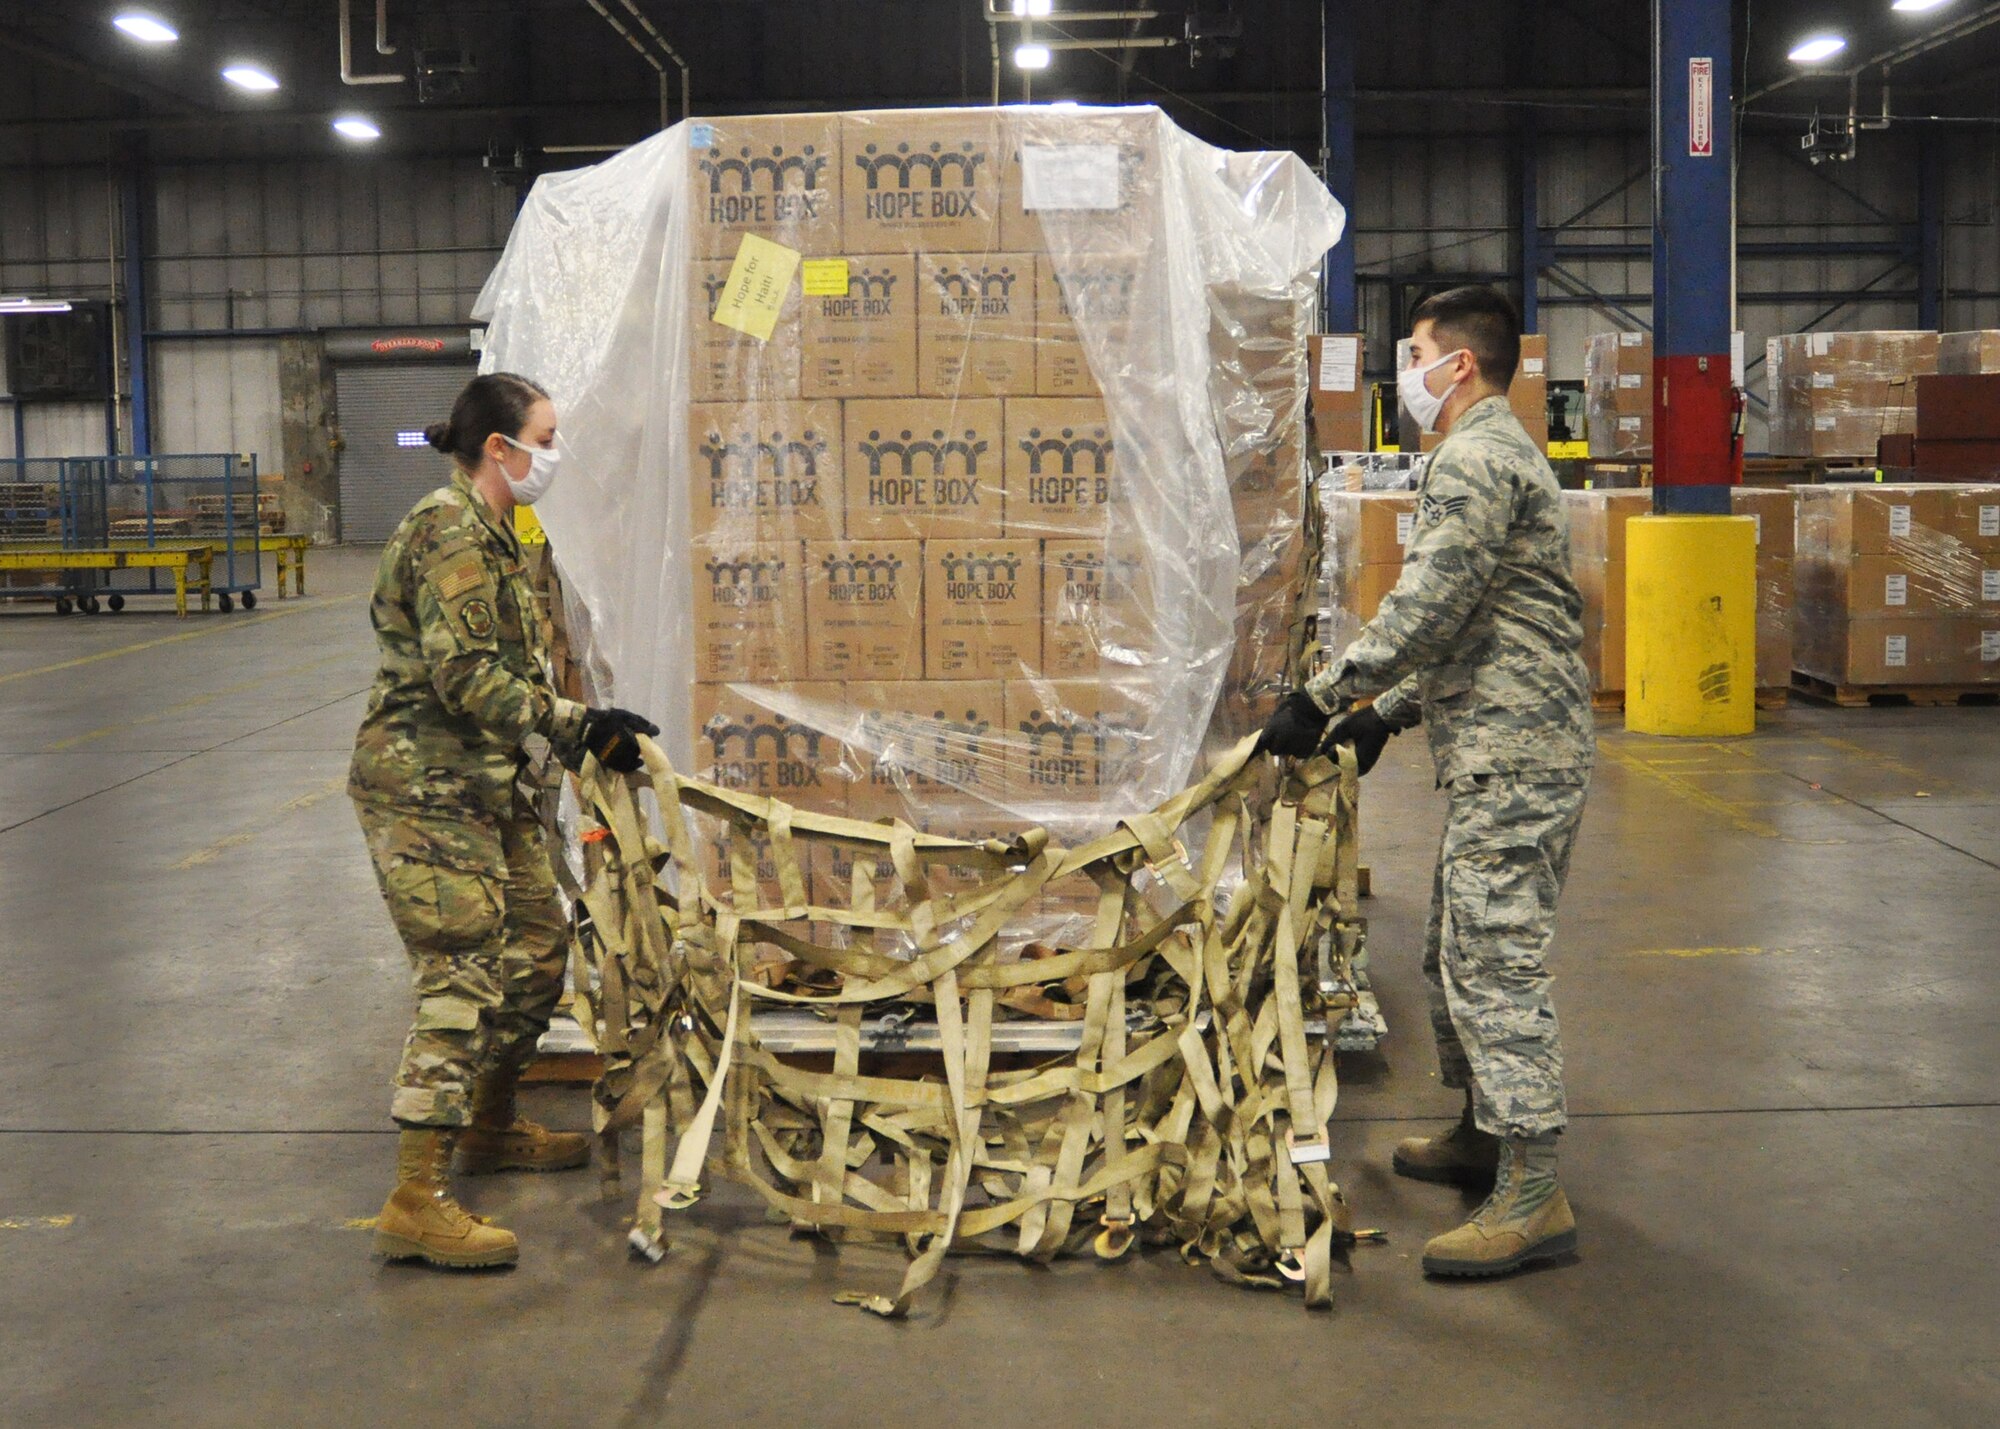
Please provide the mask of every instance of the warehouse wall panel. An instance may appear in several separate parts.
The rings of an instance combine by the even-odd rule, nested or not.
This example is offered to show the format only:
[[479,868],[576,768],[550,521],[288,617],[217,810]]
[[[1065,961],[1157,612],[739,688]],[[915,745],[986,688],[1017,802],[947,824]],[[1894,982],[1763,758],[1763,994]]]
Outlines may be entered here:
[[157,389],[173,398],[158,405],[154,425],[154,446],[161,451],[250,453],[256,456],[260,474],[276,474],[282,470],[277,339],[247,339],[222,341],[161,341],[154,346]]

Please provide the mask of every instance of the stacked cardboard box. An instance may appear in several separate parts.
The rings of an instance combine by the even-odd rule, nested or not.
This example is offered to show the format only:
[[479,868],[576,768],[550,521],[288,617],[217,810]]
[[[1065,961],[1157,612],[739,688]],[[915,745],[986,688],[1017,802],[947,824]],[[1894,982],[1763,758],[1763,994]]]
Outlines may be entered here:
[[1936,372],[1955,376],[2000,373],[2000,330],[1970,330],[1940,334]]
[[1650,514],[1653,500],[1647,489],[1565,491],[1562,496],[1569,522],[1573,577],[1583,598],[1583,655],[1596,693],[1614,694],[1626,688],[1626,523],[1632,516]]
[[1383,599],[1399,580],[1404,554],[1415,528],[1418,498],[1416,492],[1323,491],[1322,508],[1326,515],[1325,590],[1322,605],[1322,644],[1333,654],[1345,646],[1378,611]]
[[1598,333],[1590,338],[1585,353],[1585,417],[1590,453],[1593,458],[1650,457],[1652,445],[1652,346],[1649,334],[1633,332]]
[[2000,476],[2000,372],[1927,375],[1916,378],[1916,419],[1914,436],[1908,447],[1916,481],[1990,481]]
[[1797,496],[1788,489],[1740,486],[1732,490],[1733,514],[1750,516],[1756,524],[1757,631],[1756,684],[1760,691],[1783,690],[1790,687],[1794,650],[1795,544]]
[[1798,491],[1796,666],[1805,674],[1833,686],[1947,686],[2000,682],[2000,487],[1913,485],[1802,486]]
[[[923,819],[935,833],[1002,838],[1023,825],[1000,812],[1080,803],[1130,780],[1146,688],[1123,677],[1158,642],[1143,553],[1120,548],[1112,512],[1123,499],[1117,441],[1101,380],[1130,366],[1129,342],[1159,338],[1134,327],[1160,220],[1160,168],[1152,119],[1119,111],[1049,118],[1047,142],[1116,152],[1109,190],[1072,203],[1037,197],[1016,122],[990,110],[720,119],[692,126],[688,175],[693,193],[688,453],[694,557],[695,773],[818,811]],[[1218,378],[1255,394],[1213,404],[1256,426],[1221,434],[1245,559],[1238,618],[1258,650],[1232,667],[1226,700],[1255,684],[1278,686],[1289,613],[1282,596],[1301,579],[1306,303],[1212,286]],[[769,336],[739,331],[730,274],[751,236],[797,252],[798,276],[762,295]],[[831,902],[853,887],[853,869],[823,851],[811,874]]]
[[1357,452],[1370,450],[1371,389],[1363,374],[1365,339],[1359,334],[1326,334],[1310,336],[1308,350],[1312,415],[1316,442],[1321,452]]
[[1939,339],[1937,333],[1906,331],[1865,332],[1790,334],[1766,341],[1769,434],[1768,449],[1772,455],[1873,460],[1879,438],[1915,431],[1915,378],[1938,371]]

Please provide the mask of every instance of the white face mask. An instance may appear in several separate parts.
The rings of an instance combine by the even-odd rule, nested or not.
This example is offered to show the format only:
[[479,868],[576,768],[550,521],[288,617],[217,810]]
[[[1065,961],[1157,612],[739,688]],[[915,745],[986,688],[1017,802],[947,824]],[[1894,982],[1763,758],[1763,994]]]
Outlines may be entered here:
[[1443,394],[1432,395],[1426,383],[1428,374],[1454,358],[1465,349],[1458,349],[1444,355],[1428,366],[1407,368],[1398,375],[1398,393],[1403,404],[1418,421],[1424,432],[1435,432],[1438,418],[1457,382],[1452,383]]
[[507,475],[503,466],[502,473],[516,504],[531,506],[548,492],[551,486],[562,458],[560,450],[531,447],[513,438],[500,434],[507,443],[530,454],[529,474],[519,482]]

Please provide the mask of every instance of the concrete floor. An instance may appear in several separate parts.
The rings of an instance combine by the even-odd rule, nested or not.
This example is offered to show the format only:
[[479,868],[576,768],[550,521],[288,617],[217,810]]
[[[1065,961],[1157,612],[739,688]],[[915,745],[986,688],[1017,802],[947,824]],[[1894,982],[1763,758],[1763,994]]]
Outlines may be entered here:
[[[467,1199],[520,1230],[527,1251],[515,1273],[455,1278],[372,1262],[366,1230],[392,1169],[385,1092],[407,1016],[404,960],[378,899],[340,781],[372,664],[363,600],[373,552],[316,554],[311,597],[227,617],[0,615],[0,1425],[657,1424],[676,1414],[718,1424],[1343,1423],[1973,1424],[2000,1418],[2000,1262],[1992,1240],[2000,1146],[2000,726],[1994,711],[1789,711],[1752,740],[1671,744],[1608,731],[1555,956],[1576,1116],[1563,1167],[1584,1240],[1576,1262],[1494,1284],[1427,1284],[1413,1258],[1469,1201],[1386,1173],[1392,1142],[1453,1106],[1435,1080],[1416,957],[1440,806],[1417,738],[1398,741],[1366,791],[1376,979],[1393,1034],[1379,1057],[1348,1059],[1334,1145],[1360,1224],[1387,1228],[1390,1244],[1357,1248],[1330,1316],[1228,1287],[1161,1254],[1119,1268],[956,1261],[917,1319],[893,1326],[829,1303],[838,1289],[892,1285],[900,1259],[792,1241],[727,1192],[687,1219],[664,1266],[633,1265],[589,1175],[476,1183]],[[581,1127],[583,1095],[535,1092],[538,1114]]]

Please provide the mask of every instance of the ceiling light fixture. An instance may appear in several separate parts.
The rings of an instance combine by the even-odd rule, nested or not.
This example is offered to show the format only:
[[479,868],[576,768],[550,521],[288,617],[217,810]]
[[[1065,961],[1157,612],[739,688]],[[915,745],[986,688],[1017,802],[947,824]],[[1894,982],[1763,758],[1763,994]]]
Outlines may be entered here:
[[1910,13],[1921,13],[1939,8],[1950,0],[1895,0],[1891,7],[1894,11]]
[[1048,46],[1036,43],[1018,45],[1013,52],[1014,64],[1022,70],[1043,70],[1049,67],[1051,60],[1051,52]]
[[335,118],[330,125],[334,131],[353,142],[371,142],[381,137],[381,129],[371,120],[361,115],[344,115]]
[[0,297],[0,316],[66,313],[73,311],[73,306],[68,300],[54,299],[41,299],[23,296],[19,297]]
[[1053,0],[1012,0],[1012,13],[1017,16],[1032,18],[1048,17],[1052,14]]
[[278,80],[261,67],[245,64],[232,64],[221,71],[222,77],[237,87],[249,92],[264,93],[275,91],[280,87]]
[[1844,38],[1833,35],[1819,35],[1803,40],[1789,52],[1787,58],[1793,62],[1801,64],[1816,64],[1844,51],[1847,43]]
[[150,13],[141,11],[128,11],[120,14],[113,19],[114,26],[130,37],[143,43],[155,45],[173,43],[178,39],[178,33],[174,28],[158,17]]

